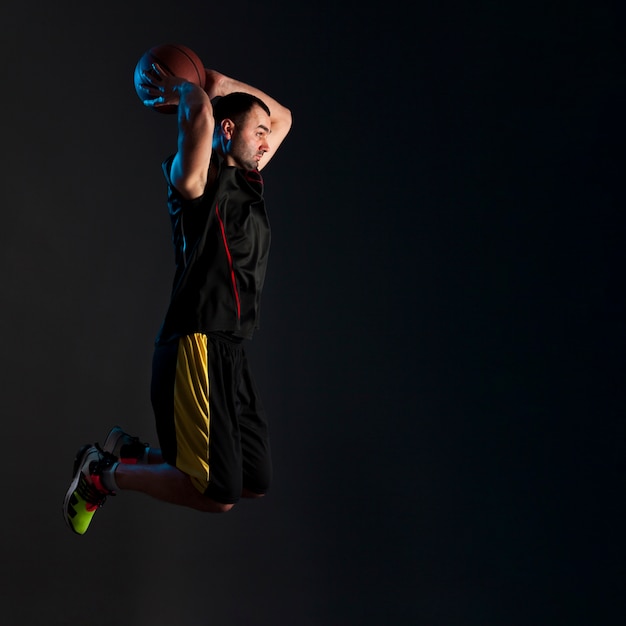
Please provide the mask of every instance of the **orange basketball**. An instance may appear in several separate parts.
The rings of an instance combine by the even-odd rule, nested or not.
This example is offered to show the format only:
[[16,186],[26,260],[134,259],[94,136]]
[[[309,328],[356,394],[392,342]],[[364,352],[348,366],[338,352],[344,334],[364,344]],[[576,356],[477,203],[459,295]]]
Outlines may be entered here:
[[[197,54],[187,46],[169,43],[155,46],[146,51],[139,60],[134,70],[134,83],[137,94],[143,102],[145,94],[140,88],[142,71],[150,69],[154,63],[158,63],[164,70],[173,75],[191,82],[204,88],[206,76],[203,62]],[[174,113],[177,109],[176,105],[153,106],[155,111],[163,113]]]

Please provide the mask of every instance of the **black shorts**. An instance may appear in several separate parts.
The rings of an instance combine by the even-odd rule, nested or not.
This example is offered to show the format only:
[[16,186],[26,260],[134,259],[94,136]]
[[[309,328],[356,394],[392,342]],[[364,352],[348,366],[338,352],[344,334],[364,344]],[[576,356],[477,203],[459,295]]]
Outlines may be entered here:
[[243,343],[217,335],[194,334],[157,346],[154,351],[151,390],[151,396],[158,436],[164,460],[189,475],[195,487],[202,493],[220,503],[228,504],[238,502],[243,489],[262,495],[268,490],[272,472],[268,425],[255,383],[249,369]]

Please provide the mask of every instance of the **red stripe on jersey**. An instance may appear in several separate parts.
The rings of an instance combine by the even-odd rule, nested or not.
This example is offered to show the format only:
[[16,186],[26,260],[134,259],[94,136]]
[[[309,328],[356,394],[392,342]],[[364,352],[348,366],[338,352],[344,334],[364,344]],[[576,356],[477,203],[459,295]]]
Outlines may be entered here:
[[239,293],[237,287],[235,274],[233,266],[232,259],[227,240],[225,231],[225,227],[220,214],[218,205],[216,204],[215,208],[216,214],[220,227],[224,245],[228,261],[230,271],[232,286],[237,308],[237,318],[240,319],[241,314]]

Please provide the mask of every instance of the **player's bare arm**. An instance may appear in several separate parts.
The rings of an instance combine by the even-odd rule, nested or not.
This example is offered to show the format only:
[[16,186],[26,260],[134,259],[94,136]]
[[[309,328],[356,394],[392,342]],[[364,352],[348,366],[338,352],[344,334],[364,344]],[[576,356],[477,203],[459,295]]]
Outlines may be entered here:
[[150,71],[142,74],[143,81],[142,86],[147,94],[143,105],[154,107],[173,105],[177,105],[178,125],[179,129],[177,151],[173,161],[170,176],[172,183],[183,197],[191,199],[201,196],[205,189],[212,149],[214,122],[212,105],[206,91],[198,86],[170,74],[157,64],[154,64]]
[[170,177],[173,184],[176,188],[185,198],[190,199],[200,197],[204,192],[206,185],[212,150],[214,124],[213,109],[209,98],[205,91],[192,83],[185,82],[176,87],[180,97],[178,108],[178,149],[173,161]]

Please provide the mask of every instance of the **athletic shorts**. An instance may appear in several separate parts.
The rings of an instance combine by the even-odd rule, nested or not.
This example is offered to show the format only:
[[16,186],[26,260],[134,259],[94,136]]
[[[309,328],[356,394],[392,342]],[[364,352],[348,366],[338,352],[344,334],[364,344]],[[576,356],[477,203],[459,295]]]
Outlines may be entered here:
[[243,489],[262,495],[268,490],[272,472],[268,425],[258,392],[249,369],[243,343],[217,334],[190,334],[154,348],[151,395],[159,441],[164,460],[188,475],[198,490],[217,502],[229,504],[239,501]]

